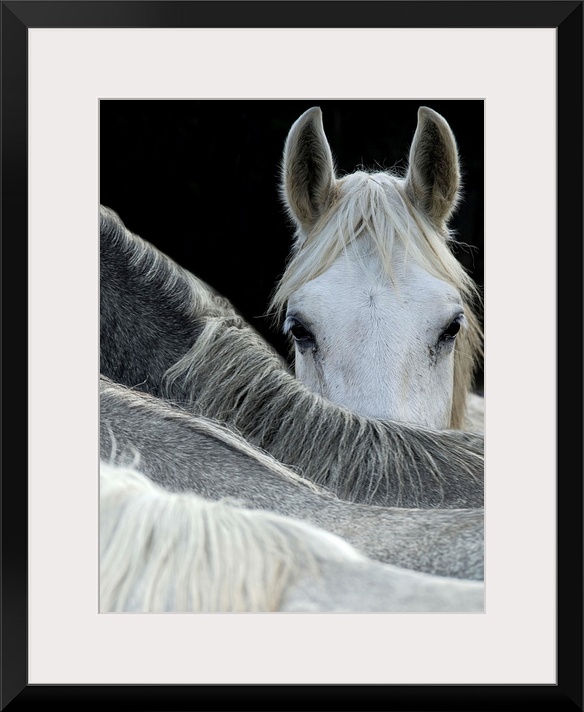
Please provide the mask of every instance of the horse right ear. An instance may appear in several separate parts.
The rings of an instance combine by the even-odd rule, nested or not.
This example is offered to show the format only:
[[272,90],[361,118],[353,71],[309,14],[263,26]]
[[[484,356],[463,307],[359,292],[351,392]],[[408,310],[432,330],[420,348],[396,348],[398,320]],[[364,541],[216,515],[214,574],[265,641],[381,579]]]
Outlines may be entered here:
[[459,157],[455,138],[447,122],[441,115],[427,107],[420,107],[418,114],[418,123],[410,151],[408,171],[405,180],[406,190],[413,201],[431,220],[437,227],[444,229],[459,199],[460,179]]
[[285,143],[281,174],[281,195],[289,213],[300,229],[297,234],[297,247],[302,243],[318,219],[328,207],[335,180],[335,170],[331,151],[323,128],[321,108],[313,107],[299,117],[291,128]]

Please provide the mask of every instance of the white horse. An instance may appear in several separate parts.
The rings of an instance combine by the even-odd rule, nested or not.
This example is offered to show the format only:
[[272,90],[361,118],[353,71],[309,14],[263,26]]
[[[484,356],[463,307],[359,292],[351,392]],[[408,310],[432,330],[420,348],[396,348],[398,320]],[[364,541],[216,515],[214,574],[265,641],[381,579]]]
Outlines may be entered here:
[[114,466],[102,461],[100,467],[100,608],[101,612],[352,612],[482,612],[484,604],[484,582],[439,577],[369,560],[339,537],[311,525],[265,511],[242,509],[227,501],[209,501],[191,492],[171,492],[162,488],[133,466]]
[[312,390],[333,402],[370,417],[414,423],[438,429],[483,430],[484,399],[472,393],[473,373],[482,354],[482,332],[473,307],[480,303],[479,290],[450,249],[452,237],[447,226],[460,195],[460,167],[455,137],[445,119],[429,108],[421,107],[405,176],[360,170],[338,178],[323,127],[321,109],[313,106],[293,124],[285,144],[282,168],[282,197],[296,229],[292,255],[270,306],[280,317],[286,309],[284,328],[294,339],[296,376]]

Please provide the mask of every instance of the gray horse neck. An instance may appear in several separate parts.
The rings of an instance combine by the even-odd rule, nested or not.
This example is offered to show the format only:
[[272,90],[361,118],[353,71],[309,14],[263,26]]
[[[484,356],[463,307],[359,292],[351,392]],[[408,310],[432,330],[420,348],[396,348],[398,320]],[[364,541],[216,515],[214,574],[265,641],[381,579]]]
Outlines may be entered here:
[[[160,261],[155,251],[146,243],[116,225],[101,230],[100,251],[100,372],[118,382],[157,394],[163,373],[185,353],[196,339],[198,326],[182,305],[189,303],[189,286],[173,275],[171,265],[158,265],[146,282],[144,278],[144,263]],[[171,294],[168,287],[171,276],[173,290]],[[138,254],[141,260],[139,268],[136,264]]]

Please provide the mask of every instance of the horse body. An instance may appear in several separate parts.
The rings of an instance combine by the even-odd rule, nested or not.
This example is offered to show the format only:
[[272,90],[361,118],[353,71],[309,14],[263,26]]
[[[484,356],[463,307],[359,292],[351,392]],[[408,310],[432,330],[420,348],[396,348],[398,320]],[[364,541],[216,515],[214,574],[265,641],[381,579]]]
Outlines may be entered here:
[[481,580],[483,573],[483,510],[435,509],[411,509],[369,506],[345,501],[296,474],[231,431],[206,418],[198,417],[148,394],[134,391],[102,377],[100,381],[100,456],[103,461],[128,466],[137,458],[140,470],[152,480],[174,492],[192,492],[207,499],[228,499],[247,509],[262,509],[305,522],[339,536],[368,557],[402,567],[444,576]]
[[102,374],[117,382],[176,403],[193,414],[215,419],[238,431],[250,443],[345,499],[387,506],[414,507],[480,507],[483,503],[483,436],[451,430],[437,432],[413,425],[380,421],[360,416],[313,393],[290,374],[282,358],[236,313],[228,301],[210,291],[206,285],[137,236],[129,232],[112,210],[100,209],[101,294],[100,360]]
[[190,493],[172,493],[164,490],[135,468],[117,467],[102,461],[100,472],[100,612],[241,612],[292,611],[315,612],[416,611],[483,611],[484,583],[454,580],[410,571],[368,560],[341,539],[307,524],[264,511],[248,511],[224,502],[210,502]]
[[293,125],[286,140],[282,168],[282,198],[296,228],[292,255],[271,304],[278,315],[286,310],[284,328],[294,339],[296,376],[317,394],[368,417],[416,423],[434,428],[476,427],[476,397],[473,420],[467,419],[466,410],[474,370],[481,353],[481,330],[473,309],[479,292],[450,249],[449,219],[459,199],[460,173],[456,141],[446,121],[432,110],[422,106],[410,152],[408,169],[403,177],[384,171],[360,171],[338,178],[324,129],[321,111],[315,107],[305,112]]

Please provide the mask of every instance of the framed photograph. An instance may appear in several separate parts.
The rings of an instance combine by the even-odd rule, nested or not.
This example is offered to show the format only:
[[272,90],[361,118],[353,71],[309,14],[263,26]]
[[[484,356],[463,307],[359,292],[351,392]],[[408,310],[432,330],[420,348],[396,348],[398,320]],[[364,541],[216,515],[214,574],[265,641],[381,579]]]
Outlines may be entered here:
[[[292,709],[323,704],[341,709],[582,710],[582,291],[582,2],[171,2],[14,2],[2,2],[2,223],[4,298],[4,402],[25,405],[5,414],[2,485],[2,709],[40,709],[53,702],[73,710],[91,701],[125,710],[220,708]],[[484,290],[486,430],[485,507],[486,607],[481,614],[298,614],[100,615],[98,605],[99,348],[98,200],[110,205],[128,225],[230,298],[260,331],[268,296],[289,252],[284,211],[277,198],[279,149],[294,117],[311,106],[321,105],[326,130],[327,115],[352,127],[351,155],[338,157],[348,173],[360,163],[400,167],[422,103],[449,119],[467,165],[469,199],[458,215],[457,234],[472,247],[461,257]],[[187,143],[187,106],[198,106],[199,127],[215,141],[218,166],[199,165],[184,180],[175,179],[200,152]],[[213,221],[201,213],[203,203],[243,238],[222,251],[209,233]],[[395,106],[396,145],[379,153],[377,139]],[[208,246],[182,244],[184,220],[204,227]],[[240,183],[253,157],[266,189],[262,193]],[[144,168],[156,159],[160,180],[154,188],[143,182]],[[278,331],[265,329],[277,348],[287,348]],[[197,204],[198,214],[189,214],[191,199],[210,195]],[[243,233],[258,235],[256,244],[245,244]],[[259,145],[272,148],[257,163]]]

